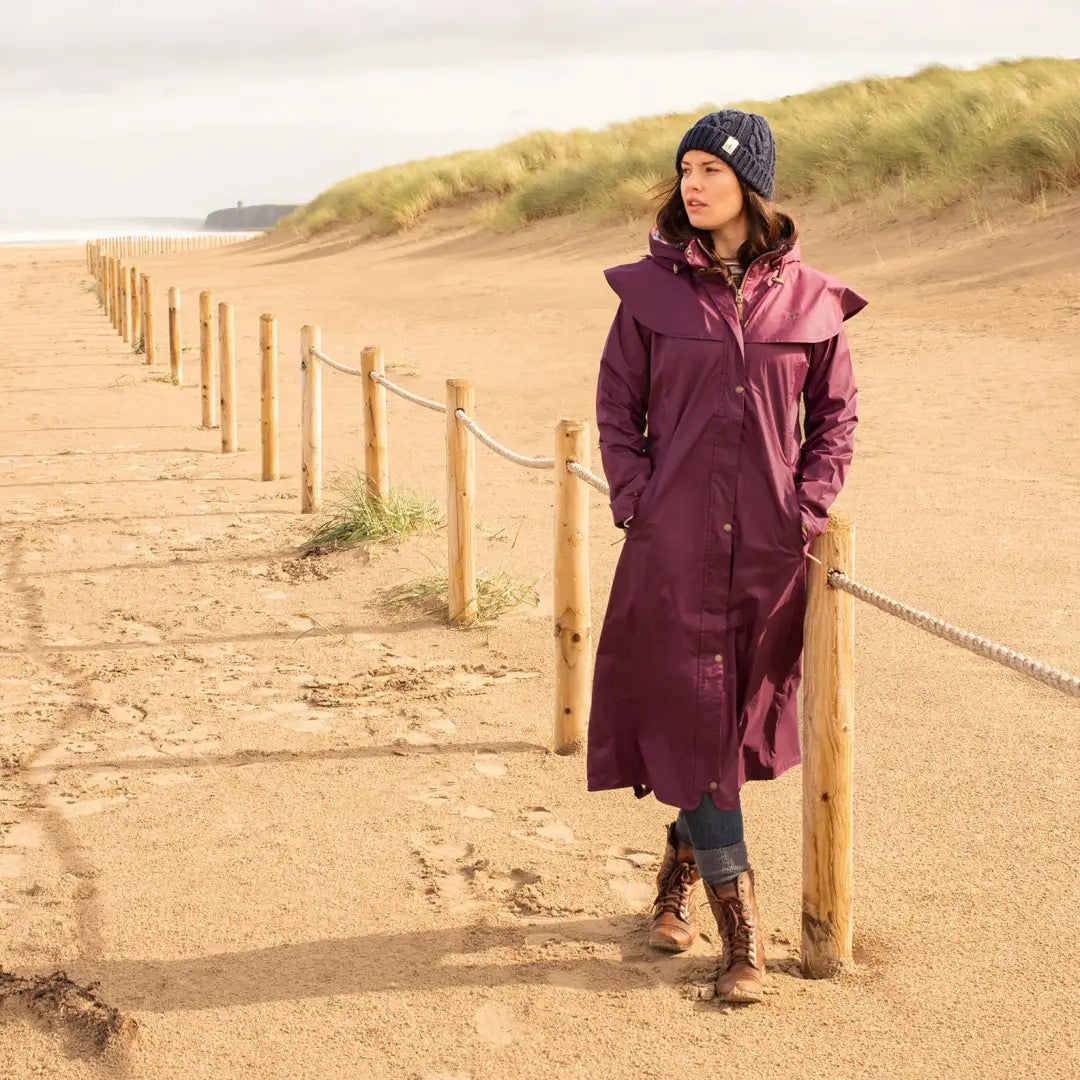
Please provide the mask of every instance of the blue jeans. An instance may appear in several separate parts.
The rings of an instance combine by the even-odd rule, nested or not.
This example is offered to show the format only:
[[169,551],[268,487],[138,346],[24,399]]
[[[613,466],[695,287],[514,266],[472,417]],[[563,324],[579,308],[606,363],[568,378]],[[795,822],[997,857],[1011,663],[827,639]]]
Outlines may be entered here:
[[716,808],[711,797],[704,793],[698,808],[688,811],[680,810],[675,827],[681,839],[690,843],[695,850],[707,850],[732,846],[744,841],[744,828],[741,807],[731,810],[720,810]]

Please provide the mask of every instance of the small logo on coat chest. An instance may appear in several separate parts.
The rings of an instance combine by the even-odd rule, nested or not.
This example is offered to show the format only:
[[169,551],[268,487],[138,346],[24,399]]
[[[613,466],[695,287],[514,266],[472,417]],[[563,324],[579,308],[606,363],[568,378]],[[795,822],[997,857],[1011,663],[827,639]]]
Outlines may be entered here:
[[798,321],[800,315],[796,312],[789,312],[787,316],[789,323],[794,324]]

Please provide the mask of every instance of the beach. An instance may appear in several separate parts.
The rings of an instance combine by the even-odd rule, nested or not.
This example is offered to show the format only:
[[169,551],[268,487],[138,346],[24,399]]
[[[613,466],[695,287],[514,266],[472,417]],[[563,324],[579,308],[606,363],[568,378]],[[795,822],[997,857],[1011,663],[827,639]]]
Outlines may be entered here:
[[[1075,868],[1080,789],[1080,711],[1071,699],[860,605],[856,611],[855,965],[833,981],[800,977],[801,771],[743,789],[748,848],[757,876],[768,963],[766,1003],[728,1010],[702,998],[715,966],[715,932],[678,957],[646,950],[647,916],[670,808],[626,791],[587,793],[583,757],[552,755],[552,478],[478,451],[479,566],[535,586],[539,598],[485,628],[458,632],[382,602],[388,590],[445,568],[445,533],[302,559],[298,550],[320,519],[300,511],[300,326],[319,325],[326,354],[357,366],[363,345],[383,345],[391,380],[438,400],[450,376],[475,382],[479,423],[522,454],[551,455],[559,418],[592,418],[597,362],[616,302],[600,271],[645,252],[645,223],[602,229],[560,219],[503,237],[475,233],[462,215],[445,211],[418,230],[359,244],[345,231],[304,242],[278,234],[229,248],[149,258],[161,336],[169,286],[182,294],[183,386],[170,385],[164,336],[153,370],[115,334],[96,303],[81,247],[0,250],[0,593],[9,616],[0,630],[0,921],[4,970],[30,976],[60,969],[138,1025],[119,1065],[98,1055],[67,1025],[0,1011],[0,1076],[88,1080],[122,1071],[147,1080],[654,1078],[679,1070],[725,1077],[1074,1077],[1080,1069],[1080,879]],[[861,393],[855,462],[838,507],[854,519],[857,580],[1063,669],[1080,670],[1080,365],[1076,198],[973,225],[957,220],[863,231],[846,218],[809,209],[801,216],[805,260],[841,277],[871,302],[848,326]],[[198,292],[235,305],[241,453],[221,455],[219,431],[199,429]],[[445,502],[444,420],[391,398],[390,467],[393,484]],[[328,482],[363,462],[362,416],[356,379],[325,371],[324,450]],[[278,317],[282,479],[259,481],[259,315]],[[601,494],[591,494],[592,628],[598,633],[621,539]]]

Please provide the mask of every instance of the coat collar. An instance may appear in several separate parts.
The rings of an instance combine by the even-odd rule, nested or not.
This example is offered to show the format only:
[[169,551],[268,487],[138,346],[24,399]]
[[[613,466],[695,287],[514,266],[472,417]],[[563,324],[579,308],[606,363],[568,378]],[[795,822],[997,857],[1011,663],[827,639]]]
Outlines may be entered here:
[[[663,240],[655,226],[650,235],[650,258],[666,270],[677,273],[688,272],[702,273],[713,269],[714,265],[705,252],[697,237],[692,237],[687,245],[681,247]],[[789,244],[785,243],[780,248],[756,261],[775,273],[792,264],[801,262],[800,244],[797,239]]]

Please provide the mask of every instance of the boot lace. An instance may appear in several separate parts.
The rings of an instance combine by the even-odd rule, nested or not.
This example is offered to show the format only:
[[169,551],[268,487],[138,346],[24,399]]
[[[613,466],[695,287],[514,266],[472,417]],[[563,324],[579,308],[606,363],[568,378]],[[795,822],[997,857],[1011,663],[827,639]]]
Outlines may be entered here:
[[756,967],[756,935],[752,924],[748,917],[746,908],[741,900],[736,897],[724,897],[721,902],[724,919],[724,929],[729,951],[729,965],[746,963]]
[[688,906],[696,879],[695,868],[692,863],[676,862],[661,887],[655,903],[656,914],[666,913],[678,916],[685,921],[688,915]]

